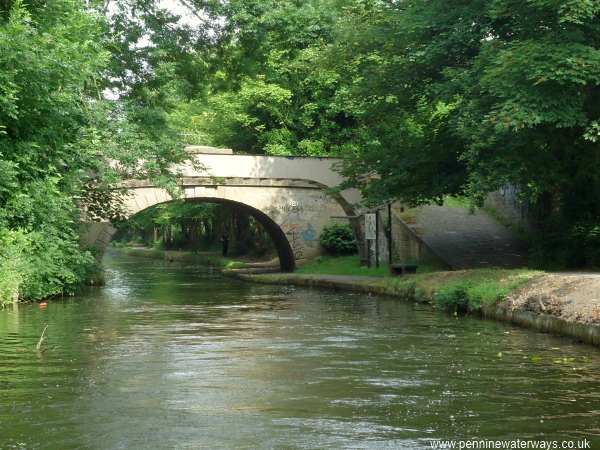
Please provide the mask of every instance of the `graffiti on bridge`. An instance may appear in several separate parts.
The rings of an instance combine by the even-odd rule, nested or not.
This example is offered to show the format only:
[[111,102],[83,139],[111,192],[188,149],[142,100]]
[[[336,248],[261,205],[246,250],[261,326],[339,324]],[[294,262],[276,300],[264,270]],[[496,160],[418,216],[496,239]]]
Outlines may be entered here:
[[274,208],[280,212],[289,213],[299,213],[312,212],[317,211],[318,208],[314,205],[311,204],[307,205],[295,200],[290,200],[285,203],[274,206],[276,207]]
[[304,227],[300,224],[294,223],[289,224],[283,224],[282,228],[288,239],[294,254],[297,259],[302,259],[305,255],[305,247],[315,247],[317,240],[317,234],[312,224],[308,224]]

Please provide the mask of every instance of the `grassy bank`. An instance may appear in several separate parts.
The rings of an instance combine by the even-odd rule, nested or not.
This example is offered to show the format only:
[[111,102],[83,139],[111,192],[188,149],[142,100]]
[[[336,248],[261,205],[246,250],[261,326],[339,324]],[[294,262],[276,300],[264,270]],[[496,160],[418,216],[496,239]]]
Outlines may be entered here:
[[401,277],[392,276],[387,265],[383,265],[378,268],[361,266],[358,256],[330,257],[325,256],[316,258],[299,268],[295,273],[305,275],[337,275],[378,277],[382,288],[389,293],[404,293],[421,301],[427,301],[441,308],[454,312],[462,312],[477,311],[483,306],[491,305],[505,298],[512,292],[522,287],[533,278],[543,273],[525,269],[500,269],[496,268],[455,271],[443,271],[438,267],[427,265],[418,265],[417,275]]
[[487,306],[492,306],[505,299],[512,293],[521,288],[535,278],[542,275],[542,272],[526,269],[505,269],[492,268],[488,269],[476,269],[456,271],[436,272],[418,274],[413,277],[408,277],[389,280],[391,289],[395,289],[400,291],[411,292],[413,297],[418,300],[430,302],[439,308],[458,313],[478,311]]
[[165,250],[143,247],[124,247],[117,247],[119,251],[126,255],[131,256],[158,259],[162,259],[170,261],[187,262],[197,263],[196,264],[230,269],[243,268],[248,264],[245,262],[222,256],[216,253],[206,252],[197,252],[181,250]]
[[[332,261],[316,266],[319,271],[313,271],[315,264],[307,264],[293,274],[275,274],[253,275],[247,278],[252,281],[268,283],[287,283],[314,286],[318,285],[344,288],[361,291],[398,296],[411,300],[430,303],[447,311],[459,313],[479,311],[484,307],[493,305],[503,300],[510,294],[544,273],[526,269],[479,269],[455,271],[430,271],[402,277],[382,276],[382,268],[357,272],[351,264],[351,271],[344,271],[344,264],[334,266]],[[373,275],[370,279],[352,278],[358,275]],[[335,277],[338,275],[346,275],[346,277]]]
[[[392,277],[387,264],[383,263],[378,267],[371,267],[361,266],[360,259],[356,254],[351,256],[321,256],[307,262],[297,269],[295,273],[306,274],[317,274],[340,275],[386,277]],[[417,269],[418,273],[428,273],[442,269],[440,267],[429,264],[420,264]]]
[[353,255],[351,256],[340,256],[336,257],[330,256],[320,256],[305,263],[296,270],[296,273],[309,274],[351,275],[356,276],[375,276],[382,277],[390,275],[387,266],[371,267],[361,266],[359,256]]

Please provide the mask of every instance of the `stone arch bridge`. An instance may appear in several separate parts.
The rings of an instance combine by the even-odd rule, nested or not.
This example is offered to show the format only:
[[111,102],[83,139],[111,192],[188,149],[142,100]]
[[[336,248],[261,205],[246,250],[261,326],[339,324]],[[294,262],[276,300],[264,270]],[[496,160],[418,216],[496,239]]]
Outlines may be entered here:
[[[360,195],[356,189],[333,193],[329,190],[339,185],[344,179],[334,170],[341,160],[329,158],[260,156],[256,155],[236,155],[230,150],[205,147],[188,147],[188,153],[203,169],[199,171],[191,161],[175,168],[181,175],[180,182],[185,200],[225,203],[246,211],[262,224],[270,235],[277,250],[282,271],[293,271],[298,261],[316,256],[322,253],[318,238],[323,228],[333,221],[348,221],[340,218],[356,216],[355,206],[360,200]],[[129,217],[155,205],[173,200],[166,190],[156,187],[152,183],[137,180],[124,183],[128,190],[124,206]],[[86,223],[82,235],[82,242],[87,247],[95,249],[100,258],[116,230],[109,222]],[[352,221],[355,228],[360,226],[357,221]]]

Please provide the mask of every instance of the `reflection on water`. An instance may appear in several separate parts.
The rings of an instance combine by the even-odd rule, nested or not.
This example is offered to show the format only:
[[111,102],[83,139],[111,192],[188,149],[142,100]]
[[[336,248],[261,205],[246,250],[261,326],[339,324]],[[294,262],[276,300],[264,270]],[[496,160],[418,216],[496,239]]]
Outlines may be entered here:
[[[0,448],[96,449],[173,448],[428,448],[429,438],[542,439],[590,439],[600,445],[600,351],[559,338],[476,319],[458,319],[394,299],[284,287],[253,285],[212,275],[199,267],[119,256],[108,259],[108,285],[77,298],[50,303],[47,309],[27,304],[14,311],[0,311]],[[35,346],[44,326],[48,324],[46,352],[36,353]]]

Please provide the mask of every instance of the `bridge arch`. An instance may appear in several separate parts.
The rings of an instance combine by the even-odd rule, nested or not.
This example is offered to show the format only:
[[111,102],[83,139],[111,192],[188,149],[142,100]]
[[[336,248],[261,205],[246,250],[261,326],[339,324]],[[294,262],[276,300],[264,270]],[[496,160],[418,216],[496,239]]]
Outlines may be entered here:
[[[197,197],[186,199],[186,201],[204,203],[214,203],[226,205],[248,214],[258,221],[269,235],[277,252],[280,264],[280,270],[283,272],[292,272],[295,268],[296,263],[293,250],[286,235],[279,225],[275,222],[265,213],[249,205],[235,201],[227,199],[211,197]],[[170,200],[158,202],[132,214],[127,218],[131,218],[140,213],[160,204],[168,203],[175,200]]]
[[[293,271],[297,262],[323,254],[318,239],[323,227],[335,221],[348,222],[348,217],[357,217],[355,207],[360,199],[356,191],[335,192],[331,190],[343,181],[334,169],[337,160],[322,158],[296,158],[222,154],[198,154],[194,160],[204,167],[200,170],[191,164],[177,168],[180,175],[181,198],[192,201],[227,203],[246,210],[256,218],[270,234],[279,254],[281,270]],[[173,200],[167,191],[149,181],[131,180],[121,185],[128,190],[123,204],[128,217],[155,205]],[[100,258],[116,230],[107,222],[86,224],[81,236],[84,246],[96,248],[96,255]],[[356,219],[350,219],[356,234],[360,236],[360,226]]]
[[211,197],[197,197],[186,201],[213,203],[223,204],[231,206],[250,215],[260,223],[269,235],[276,249],[279,259],[281,272],[290,272],[294,271],[296,263],[294,253],[286,235],[278,224],[271,219],[267,214],[249,205],[231,200]]

